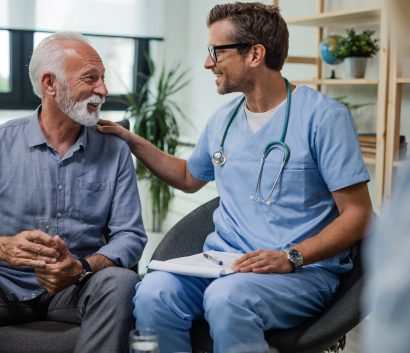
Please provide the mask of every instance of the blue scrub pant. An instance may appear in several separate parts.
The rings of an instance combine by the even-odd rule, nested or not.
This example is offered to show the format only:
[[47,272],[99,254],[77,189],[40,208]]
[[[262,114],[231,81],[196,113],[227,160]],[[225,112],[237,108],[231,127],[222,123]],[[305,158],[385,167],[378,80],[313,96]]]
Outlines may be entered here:
[[137,284],[137,290],[134,300],[135,307],[134,312],[138,327],[152,327],[160,333],[160,353],[191,352],[189,330],[194,319],[204,315],[210,326],[211,335],[214,341],[214,353],[251,353],[268,352],[268,345],[264,338],[264,331],[274,328],[284,329],[296,326],[321,311],[331,298],[339,283],[338,276],[325,270],[315,267],[305,267],[296,273],[284,274],[269,274],[237,273],[216,279],[209,279],[179,275],[158,271],[147,274],[141,283]]

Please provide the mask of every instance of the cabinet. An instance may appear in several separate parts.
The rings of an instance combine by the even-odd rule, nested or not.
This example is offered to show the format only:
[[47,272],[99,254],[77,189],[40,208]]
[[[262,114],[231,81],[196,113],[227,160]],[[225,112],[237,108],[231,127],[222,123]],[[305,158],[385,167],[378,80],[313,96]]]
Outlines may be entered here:
[[[289,26],[304,26],[315,27],[317,32],[316,39],[317,55],[313,57],[298,57],[290,56],[287,60],[287,64],[299,64],[314,65],[315,77],[308,80],[292,80],[293,83],[311,85],[322,91],[327,86],[374,86],[376,94],[376,116],[374,116],[376,133],[376,150],[375,157],[364,157],[365,163],[374,167],[373,207],[378,211],[386,194],[391,190],[391,172],[397,152],[399,120],[396,116],[399,103],[394,103],[389,105],[390,114],[388,114],[388,99],[398,101],[400,85],[408,80],[396,77],[395,83],[391,82],[392,66],[389,67],[389,60],[396,60],[390,51],[389,44],[389,28],[387,12],[381,6],[371,6],[345,10],[325,11],[325,0],[316,0],[317,10],[316,15],[293,18],[285,18]],[[319,54],[319,43],[323,38],[325,29],[338,29],[343,32],[346,28],[365,25],[377,26],[380,49],[375,77],[363,79],[329,79],[323,78],[322,61]],[[275,4],[286,6],[286,0],[272,2]],[[392,84],[396,87],[396,92],[390,89]]]

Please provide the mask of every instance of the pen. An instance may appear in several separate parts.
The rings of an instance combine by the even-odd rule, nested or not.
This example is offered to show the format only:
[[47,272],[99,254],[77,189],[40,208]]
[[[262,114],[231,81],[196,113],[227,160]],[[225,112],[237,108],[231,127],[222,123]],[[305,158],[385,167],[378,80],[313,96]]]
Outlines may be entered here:
[[223,265],[223,261],[220,260],[206,253],[203,253],[203,256],[207,259],[212,261],[218,264],[219,265]]

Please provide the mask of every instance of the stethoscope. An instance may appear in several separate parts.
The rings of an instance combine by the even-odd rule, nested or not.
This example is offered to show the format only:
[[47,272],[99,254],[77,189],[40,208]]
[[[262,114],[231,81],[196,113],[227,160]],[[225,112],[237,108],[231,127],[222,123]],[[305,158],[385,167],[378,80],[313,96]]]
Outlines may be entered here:
[[[273,202],[269,200],[272,195],[281,176],[284,168],[290,157],[290,150],[288,146],[284,141],[286,136],[290,112],[291,100],[291,90],[289,81],[285,78],[284,79],[287,91],[287,98],[285,118],[280,139],[279,141],[273,141],[266,145],[262,157],[256,187],[255,194],[250,196],[250,199],[256,202],[265,204],[270,206]],[[265,161],[270,152],[275,149],[282,151],[282,160],[279,172],[276,178],[268,196],[264,199],[261,193],[261,182]],[[245,102],[245,97],[243,97],[235,109],[225,129],[220,145],[219,150],[213,153],[212,158],[212,163],[216,166],[222,166],[227,162],[227,157],[224,151],[224,143],[229,129],[241,106]]]

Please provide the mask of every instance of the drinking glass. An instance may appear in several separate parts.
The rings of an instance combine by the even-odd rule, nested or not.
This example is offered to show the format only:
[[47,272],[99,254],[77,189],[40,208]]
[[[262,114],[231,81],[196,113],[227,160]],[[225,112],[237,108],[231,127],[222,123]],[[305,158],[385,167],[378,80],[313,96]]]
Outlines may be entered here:
[[55,218],[37,218],[35,219],[35,223],[34,225],[36,230],[39,230],[52,236],[56,235],[58,234],[57,219]]
[[139,329],[135,329],[130,331],[129,338],[129,353],[159,353],[158,333],[154,329],[148,328],[141,328]]

